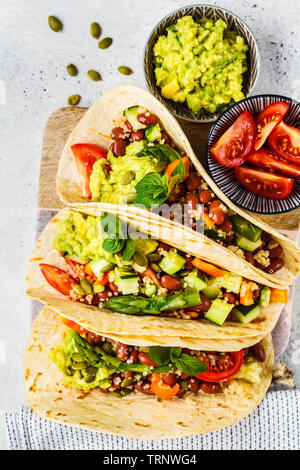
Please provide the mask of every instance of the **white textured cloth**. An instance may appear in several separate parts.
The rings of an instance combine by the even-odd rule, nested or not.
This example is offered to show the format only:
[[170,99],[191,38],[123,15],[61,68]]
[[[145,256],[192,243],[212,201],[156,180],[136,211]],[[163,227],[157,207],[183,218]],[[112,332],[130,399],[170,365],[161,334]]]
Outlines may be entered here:
[[74,427],[65,426],[45,419],[40,418],[25,407],[18,412],[6,414],[6,421],[9,449],[18,450],[150,450],[264,450],[300,450],[300,390],[289,390],[287,391],[273,391],[268,393],[262,403],[252,414],[233,426],[211,433],[178,439],[169,439],[154,441],[134,439],[88,431]]

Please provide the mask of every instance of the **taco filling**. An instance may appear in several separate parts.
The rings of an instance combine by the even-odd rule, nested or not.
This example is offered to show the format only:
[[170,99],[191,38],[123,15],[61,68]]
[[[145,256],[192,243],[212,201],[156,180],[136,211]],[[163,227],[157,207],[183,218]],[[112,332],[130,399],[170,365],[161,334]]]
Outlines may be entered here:
[[123,223],[113,215],[104,213],[101,217],[87,216],[73,211],[61,224],[60,231],[54,239],[52,245],[57,261],[57,265],[47,263],[47,257],[39,264],[40,270],[49,285],[72,300],[129,315],[153,315],[197,320],[206,319],[220,326],[227,320],[239,322],[245,324],[251,322],[259,317],[261,309],[273,302],[287,303],[287,291],[268,287],[224,270],[198,258],[189,255],[167,244],[148,238],[126,236],[129,225]]
[[63,343],[55,347],[50,353],[50,358],[58,367],[62,373],[64,385],[84,390],[98,389],[101,393],[110,393],[121,398],[133,392],[155,395],[163,399],[170,399],[174,397],[183,397],[187,392],[210,394],[222,393],[229,385],[231,380],[236,379],[259,385],[261,380],[262,364],[265,360],[266,356],[263,346],[259,343],[250,348],[234,352],[198,351],[176,347],[171,348],[158,346],[148,347],[130,346],[96,334],[84,329],[79,325],[67,319],[60,317],[68,327]]
[[[206,182],[197,172],[189,158],[177,149],[174,143],[164,129],[157,116],[150,113],[145,107],[133,106],[124,111],[120,126],[112,129],[111,134],[113,142],[108,152],[97,145],[81,143],[71,145],[81,189],[84,196],[94,201],[106,203],[143,205],[141,206],[154,210],[165,203],[169,206],[176,204],[181,207],[179,221],[199,231],[199,219],[203,222],[205,235],[226,248],[252,265],[268,274],[274,274],[284,266],[281,245],[272,236],[234,212],[218,199]],[[176,211],[170,210],[170,217],[176,220]]]

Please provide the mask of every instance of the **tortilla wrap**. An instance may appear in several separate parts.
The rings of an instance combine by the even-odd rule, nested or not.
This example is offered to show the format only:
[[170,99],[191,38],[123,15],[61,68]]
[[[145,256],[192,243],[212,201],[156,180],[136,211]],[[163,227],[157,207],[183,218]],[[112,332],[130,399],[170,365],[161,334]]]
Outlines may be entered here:
[[[66,143],[60,160],[57,177],[57,190],[62,201],[66,204],[86,203],[89,201],[83,197],[79,185],[74,158],[70,146],[76,143],[93,143],[108,149],[112,142],[110,134],[112,128],[118,126],[122,117],[123,110],[134,105],[142,106],[158,116],[165,130],[176,144],[190,159],[199,173],[204,179],[215,194],[231,209],[270,234],[281,245],[283,252],[284,267],[274,274],[268,274],[255,267],[226,248],[199,233],[195,233],[192,229],[170,221],[165,218],[162,223],[167,223],[172,227],[183,227],[183,238],[195,240],[195,255],[203,257],[203,243],[207,247],[204,251],[206,259],[213,262],[220,259],[223,268],[242,275],[247,278],[256,281],[260,279],[265,279],[265,284],[274,287],[282,287],[290,285],[295,279],[300,271],[300,250],[294,242],[278,232],[253,215],[245,212],[233,204],[220,190],[207,173],[198,160],[187,138],[178,123],[160,102],[145,90],[134,86],[119,86],[102,95],[87,112],[70,135]],[[143,222],[145,217],[150,218],[153,230],[155,229],[154,225],[160,224],[161,217],[150,214],[145,210],[137,207],[104,203],[95,203],[99,210],[115,213],[119,215],[126,212],[132,217],[134,223]]]
[[233,380],[224,392],[214,395],[200,393],[196,395],[189,393],[183,397],[166,400],[136,392],[123,398],[116,397],[111,394],[103,394],[96,389],[86,392],[64,386],[62,382],[62,375],[55,364],[49,358],[49,351],[62,342],[66,328],[56,313],[49,309],[44,308],[34,322],[25,353],[24,370],[27,397],[31,407],[39,416],[70,425],[74,425],[92,430],[137,438],[148,439],[174,438],[213,431],[236,423],[253,411],[263,398],[271,382],[273,363],[273,349],[270,335],[263,340],[267,360],[263,365],[260,384],[251,384],[241,380]]
[[[58,252],[52,249],[52,242],[59,231],[61,222],[69,216],[72,210],[64,209],[58,213],[47,226],[38,241],[29,263],[26,280],[27,295],[39,300],[59,313],[88,329],[96,333],[116,338],[122,338],[122,341],[137,345],[141,343],[153,344],[172,345],[208,350],[228,351],[239,350],[254,344],[273,329],[285,304],[273,303],[262,309],[259,316],[252,322],[247,325],[230,321],[226,321],[223,326],[219,326],[207,320],[184,320],[167,317],[159,317],[152,315],[136,316],[117,313],[106,309],[73,301],[61,294],[49,285],[40,271],[39,263],[47,263],[65,269],[64,261]],[[187,243],[180,249],[189,253]]]

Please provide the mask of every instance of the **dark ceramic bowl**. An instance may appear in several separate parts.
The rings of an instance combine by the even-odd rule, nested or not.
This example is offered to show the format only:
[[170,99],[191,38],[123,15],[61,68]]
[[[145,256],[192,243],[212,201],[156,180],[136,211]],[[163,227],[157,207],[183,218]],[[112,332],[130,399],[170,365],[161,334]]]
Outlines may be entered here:
[[214,20],[223,19],[227,24],[229,29],[234,31],[244,38],[249,48],[247,55],[247,65],[248,69],[244,74],[244,81],[243,90],[245,97],[250,94],[257,80],[259,72],[260,64],[259,54],[257,44],[251,32],[247,26],[242,20],[232,13],[222,8],[209,5],[195,5],[181,8],[169,14],[158,23],[152,31],[146,44],[144,59],[144,67],[145,77],[149,88],[156,98],[161,101],[168,110],[176,117],[196,122],[213,122],[220,116],[221,112],[212,114],[208,112],[201,113],[201,115],[195,115],[188,107],[186,103],[177,103],[161,96],[160,88],[156,86],[155,74],[154,73],[155,67],[153,59],[153,47],[159,36],[165,33],[167,27],[175,23],[180,18],[187,15],[192,16],[195,20],[199,20],[205,17]]
[[253,117],[266,106],[277,101],[287,102],[290,106],[288,113],[284,116],[284,122],[295,127],[300,128],[300,104],[285,96],[267,94],[265,95],[259,95],[247,98],[239,102],[232,106],[223,113],[212,127],[207,142],[206,153],[207,163],[210,175],[215,182],[228,198],[238,206],[250,211],[262,214],[277,214],[290,211],[300,206],[300,179],[296,179],[291,194],[286,198],[282,200],[273,200],[261,197],[254,194],[245,189],[236,179],[234,169],[225,167],[215,160],[210,154],[210,150],[220,137],[233,123],[243,111],[248,110]]

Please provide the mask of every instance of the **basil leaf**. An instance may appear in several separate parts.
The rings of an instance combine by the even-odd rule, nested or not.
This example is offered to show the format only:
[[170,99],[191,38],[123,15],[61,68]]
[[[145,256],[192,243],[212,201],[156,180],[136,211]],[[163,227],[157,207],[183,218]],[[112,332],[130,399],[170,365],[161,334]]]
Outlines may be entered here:
[[172,362],[175,362],[176,359],[181,356],[181,348],[179,347],[173,347],[172,349],[171,347],[170,354],[170,358]]
[[109,253],[113,253],[111,254],[117,253],[123,248],[124,244],[124,240],[121,240],[117,238],[116,239],[108,238],[104,240],[102,244],[102,248]]
[[122,234],[121,222],[120,221],[114,214],[104,213],[101,217],[101,225],[104,232],[110,236],[110,238],[116,238],[114,237],[124,238]]
[[140,180],[136,186],[137,195],[134,200],[134,204],[143,204],[145,207],[150,208],[154,206],[158,206],[167,200],[169,192],[168,193],[169,188],[159,173],[150,173]]
[[133,239],[132,238],[128,238],[125,243],[125,247],[123,251],[122,256],[124,261],[129,261],[132,257],[135,251],[135,244]]
[[170,349],[166,347],[156,346],[155,347],[151,347],[148,353],[149,356],[156,364],[161,365],[165,365],[169,363],[170,361]]
[[192,376],[201,374],[202,373],[206,370],[207,370],[207,366],[203,363],[194,357],[184,353],[183,352],[180,356],[173,361],[178,369],[187,374]]

